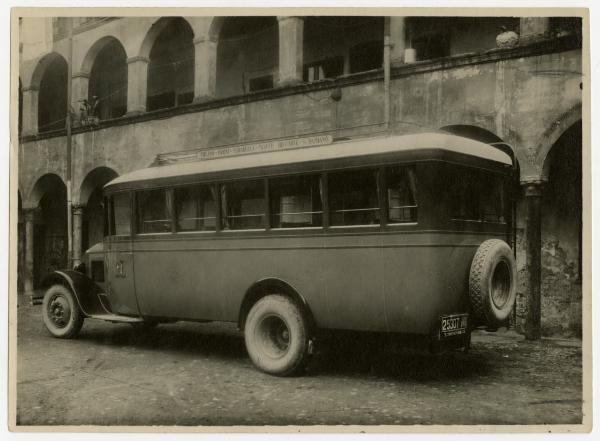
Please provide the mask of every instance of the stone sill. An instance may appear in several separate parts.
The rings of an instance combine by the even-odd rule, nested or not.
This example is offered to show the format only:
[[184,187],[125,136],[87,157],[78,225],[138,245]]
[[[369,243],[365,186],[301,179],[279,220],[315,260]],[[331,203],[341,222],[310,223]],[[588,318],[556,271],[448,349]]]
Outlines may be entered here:
[[[383,68],[314,82],[282,87],[224,98],[212,99],[207,101],[132,115],[126,115],[115,119],[101,120],[96,126],[73,127],[72,133],[76,134],[153,120],[170,118],[179,115],[197,112],[300,94],[303,94],[370,82],[383,80]],[[393,65],[391,71],[391,78],[402,78],[418,74],[472,65],[477,65],[518,58],[529,57],[577,49],[581,49],[581,39],[574,35],[544,40],[521,46],[505,49],[496,48],[482,53],[474,53],[462,54],[431,60],[425,60],[414,63]],[[61,129],[32,135],[24,135],[19,138],[21,143],[36,141],[66,135],[66,129]]]

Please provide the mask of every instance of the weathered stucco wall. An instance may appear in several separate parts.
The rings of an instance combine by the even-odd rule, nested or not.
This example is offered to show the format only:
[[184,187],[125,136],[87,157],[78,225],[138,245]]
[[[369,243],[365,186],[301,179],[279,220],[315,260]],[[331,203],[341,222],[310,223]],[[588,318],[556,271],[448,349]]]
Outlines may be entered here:
[[[569,50],[564,52],[476,63],[465,61],[460,64],[442,60],[435,68],[418,65],[395,72],[391,84],[391,130],[397,133],[419,132],[451,125],[470,125],[488,130],[512,145],[519,161],[522,181],[547,179],[549,175],[547,157],[560,134],[581,117],[581,50]],[[155,119],[134,120],[130,123],[75,134],[73,138],[74,202],[82,202],[79,197],[81,184],[87,175],[98,167],[107,167],[119,174],[148,166],[157,153],[325,132],[338,136],[382,133],[384,126],[384,87],[381,76],[370,79],[329,83],[326,87],[307,89],[298,88],[288,94],[267,93],[260,99],[240,101],[188,113],[157,113]],[[547,333],[577,333],[581,326],[581,286],[577,276],[578,248],[577,224],[553,209],[549,199],[543,214],[542,286],[543,326]],[[65,136],[54,136],[21,142],[19,152],[19,189],[25,208],[37,206],[39,201],[32,193],[35,182],[46,173],[53,173],[65,180]],[[525,215],[521,208],[517,215],[517,251],[519,274],[523,275],[525,260],[524,234]],[[517,311],[517,327],[525,316],[524,277],[520,277]],[[331,99],[339,92],[340,100]]]

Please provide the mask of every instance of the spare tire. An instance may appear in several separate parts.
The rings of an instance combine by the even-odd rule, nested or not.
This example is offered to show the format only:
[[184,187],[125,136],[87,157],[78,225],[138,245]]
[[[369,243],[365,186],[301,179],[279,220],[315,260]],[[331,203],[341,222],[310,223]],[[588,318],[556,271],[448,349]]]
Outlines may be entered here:
[[499,326],[507,319],[512,310],[516,297],[516,263],[511,249],[506,242],[496,239],[489,239],[480,245],[472,261],[469,278],[469,296],[474,322],[480,324],[486,324],[491,327]]

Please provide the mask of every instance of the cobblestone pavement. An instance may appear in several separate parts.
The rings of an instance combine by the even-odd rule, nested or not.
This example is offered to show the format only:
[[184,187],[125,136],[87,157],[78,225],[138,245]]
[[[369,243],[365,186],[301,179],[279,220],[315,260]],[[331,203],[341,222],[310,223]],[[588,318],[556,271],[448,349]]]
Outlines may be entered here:
[[141,334],[128,325],[86,320],[78,340],[52,339],[43,326],[39,306],[20,306],[18,312],[17,419],[19,425],[287,425],[342,424],[504,424],[581,423],[581,341],[546,339],[539,342],[528,342],[514,332],[474,333],[471,352],[438,356],[406,354],[366,339],[337,340],[315,355],[303,377],[279,378],[266,375],[254,369],[245,351],[243,339],[233,325],[182,323],[163,325],[147,334]]

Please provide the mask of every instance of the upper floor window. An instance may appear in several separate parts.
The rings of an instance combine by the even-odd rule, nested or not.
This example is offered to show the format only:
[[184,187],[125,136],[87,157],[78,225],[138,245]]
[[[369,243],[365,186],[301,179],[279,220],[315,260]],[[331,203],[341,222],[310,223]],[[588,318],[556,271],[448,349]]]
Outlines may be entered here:
[[277,84],[278,78],[279,50],[279,29],[276,17],[262,16],[247,16],[243,17],[228,17],[223,19],[218,36],[216,88],[217,96],[222,97],[241,95],[245,93],[273,88]]
[[190,25],[182,18],[170,18],[168,23],[157,38],[150,53],[150,61],[148,73],[148,90],[147,107],[149,111],[191,103],[194,96],[194,60],[195,54],[193,42],[194,35]]
[[107,119],[119,117],[125,114],[127,109],[127,73],[126,54],[121,44],[116,39],[109,42],[100,50],[95,59],[90,73],[88,102],[92,109],[86,109],[86,111],[93,111],[94,114],[89,116],[96,116],[102,119]]
[[172,206],[168,191],[163,188],[158,190],[151,190],[141,191],[136,193],[137,217],[137,233],[156,233],[171,232]]
[[377,170],[357,170],[355,171],[336,172],[328,175],[330,223],[332,226],[355,225],[374,225],[380,223],[380,213],[377,186]]
[[299,176],[269,179],[269,185],[271,224],[272,228],[318,227],[322,225],[322,216],[323,212],[322,203],[322,189],[320,176],[316,175],[304,175]]

